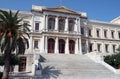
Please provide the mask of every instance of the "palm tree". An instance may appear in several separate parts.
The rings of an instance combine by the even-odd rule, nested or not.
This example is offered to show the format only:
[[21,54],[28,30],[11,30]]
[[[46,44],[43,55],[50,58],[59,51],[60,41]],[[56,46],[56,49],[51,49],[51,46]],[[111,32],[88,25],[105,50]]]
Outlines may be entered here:
[[29,45],[28,40],[29,36],[28,32],[30,31],[28,27],[28,24],[24,23],[26,24],[21,24],[21,22],[23,18],[19,18],[18,15],[19,11],[13,13],[11,10],[9,11],[0,10],[0,45],[1,53],[3,54],[4,58],[4,69],[2,79],[8,79],[9,75],[10,66],[11,58],[12,55],[15,51],[16,55],[20,54],[24,54],[26,47],[29,48]]

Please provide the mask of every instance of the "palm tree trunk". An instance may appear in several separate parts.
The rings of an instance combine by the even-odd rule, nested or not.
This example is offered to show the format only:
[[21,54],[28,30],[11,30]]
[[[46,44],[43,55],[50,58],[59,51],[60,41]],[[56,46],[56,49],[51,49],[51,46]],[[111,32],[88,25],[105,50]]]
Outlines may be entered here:
[[9,77],[10,64],[10,53],[7,53],[10,51],[5,51],[4,56],[4,69],[2,79],[8,79]]

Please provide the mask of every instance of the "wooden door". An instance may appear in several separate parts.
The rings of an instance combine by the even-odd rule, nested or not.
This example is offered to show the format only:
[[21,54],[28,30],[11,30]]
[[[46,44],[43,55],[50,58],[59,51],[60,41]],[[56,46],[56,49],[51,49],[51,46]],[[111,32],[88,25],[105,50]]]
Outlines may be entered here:
[[60,39],[59,42],[59,53],[65,53],[65,41],[62,39]]
[[48,41],[48,53],[54,53],[55,43],[54,39],[50,38]]
[[75,52],[75,42],[72,40],[70,40],[69,43],[69,48],[70,54],[74,54]]

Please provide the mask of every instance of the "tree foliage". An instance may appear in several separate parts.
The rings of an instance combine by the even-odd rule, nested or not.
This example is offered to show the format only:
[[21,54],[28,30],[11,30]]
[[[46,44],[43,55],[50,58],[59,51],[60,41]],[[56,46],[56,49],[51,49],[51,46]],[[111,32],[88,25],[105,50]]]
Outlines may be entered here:
[[[18,65],[20,61],[20,58],[14,54],[12,54],[11,57],[12,62],[11,60],[10,63],[11,66]],[[4,56],[2,54],[0,57],[0,66],[3,66],[5,62],[4,61]]]
[[[9,70],[12,63],[12,65],[15,65],[16,64],[18,60],[17,61],[17,57],[15,57],[19,54],[23,54],[25,53],[25,49],[28,48],[29,48],[28,37],[29,39],[29,30],[30,32],[28,25],[29,27],[29,25],[25,23],[26,24],[22,24],[22,22],[23,18],[20,18],[18,14],[19,14],[19,11],[15,12],[10,11],[12,10],[8,11],[0,10],[0,46],[1,52],[3,56],[2,58],[1,56],[1,60],[5,61],[0,63],[3,64],[4,64],[4,70],[2,79],[8,79]],[[13,56],[15,55],[12,53],[15,53],[16,56]],[[14,62],[13,60],[14,58]]]
[[117,50],[118,52],[112,55],[105,56],[104,59],[105,62],[117,69],[120,65],[120,46]]

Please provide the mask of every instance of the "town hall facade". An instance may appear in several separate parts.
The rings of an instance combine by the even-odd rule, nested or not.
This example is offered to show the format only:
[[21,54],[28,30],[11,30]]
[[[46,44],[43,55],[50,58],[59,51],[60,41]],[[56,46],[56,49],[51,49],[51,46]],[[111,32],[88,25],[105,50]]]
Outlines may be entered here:
[[63,6],[53,8],[49,8],[42,6],[37,6],[33,5],[31,10],[32,16],[31,34],[31,38],[30,45],[31,46],[30,51],[38,53],[38,54],[43,53],[65,54],[83,54],[92,52],[97,51],[100,53],[102,53],[105,55],[113,53],[115,53],[117,48],[119,47],[120,39],[120,25],[115,23],[114,22],[114,21],[109,23],[105,22],[89,20],[88,17],[85,12],[76,12],[69,9]]
[[[25,17],[22,22],[22,23],[26,23],[30,24],[30,33],[29,46],[30,46],[28,50],[26,50],[25,55],[21,56],[21,61],[19,65],[19,67],[15,67],[14,72],[32,72],[33,75],[35,71],[35,65],[38,64],[38,60],[37,56],[41,54],[78,54],[83,55],[87,53],[95,52],[99,53],[103,56],[113,54],[115,53],[120,44],[120,17],[115,18],[115,19],[110,22],[106,22],[91,20],[89,20],[87,14],[84,12],[77,12],[67,8],[63,6],[50,8],[48,7],[43,6],[39,6],[33,5],[31,11],[32,12],[28,12],[20,11],[19,16],[20,17]],[[2,9],[5,10],[7,9]]]

